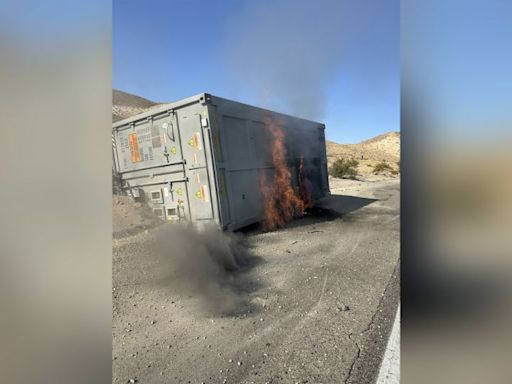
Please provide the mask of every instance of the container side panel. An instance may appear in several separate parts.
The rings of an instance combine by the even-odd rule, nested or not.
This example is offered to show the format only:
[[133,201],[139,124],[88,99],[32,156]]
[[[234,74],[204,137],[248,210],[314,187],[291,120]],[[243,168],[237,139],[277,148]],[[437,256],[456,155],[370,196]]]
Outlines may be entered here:
[[254,142],[251,132],[251,128],[249,125],[247,120],[226,116],[223,120],[223,126],[226,136],[226,148],[227,160],[231,162],[235,162],[241,165],[250,162],[254,157]]
[[234,223],[239,223],[248,221],[255,222],[259,221],[261,217],[262,198],[259,190],[258,181],[259,173],[257,169],[252,169],[248,170],[237,170],[231,171],[230,177],[231,179],[231,187],[232,191],[231,195],[232,219]]
[[163,165],[174,162],[181,159],[181,154],[179,150],[179,145],[177,137],[175,115],[169,114],[134,123],[117,129],[115,133],[115,139],[118,146],[119,171],[122,173],[150,167]]
[[186,165],[189,182],[188,194],[192,220],[211,220],[214,218],[213,213],[211,187],[207,165],[206,146],[210,142],[204,138],[202,123],[202,110],[190,107],[185,109],[178,111],[179,127],[182,140],[182,146],[183,154]]
[[265,122],[269,119],[282,127],[286,154],[285,161],[291,173],[293,188],[298,190],[304,175],[309,179],[313,199],[320,199],[329,193],[324,128],[322,124],[269,111],[206,94],[201,94],[113,124],[113,146],[116,169],[119,176],[121,187],[125,192],[148,203],[163,220],[213,221],[228,229],[237,229],[261,220],[263,216],[264,203],[260,189],[262,181],[272,184],[274,175],[272,135],[265,128]]
[[268,135],[265,131],[264,124],[260,121],[252,121],[251,122],[254,146],[255,157],[255,161],[262,167],[268,167],[272,166],[272,159],[271,142]]
[[153,115],[146,113],[142,114],[140,119],[134,118],[125,124],[114,125],[113,134],[115,156],[118,160],[115,165],[120,176],[122,188],[126,193],[148,204],[153,210],[155,214],[164,220],[217,220],[214,211],[217,207],[216,187],[212,182],[212,171],[209,159],[211,155],[211,145],[208,133],[207,115],[205,111],[204,98],[198,97],[196,101],[192,99],[174,109],[165,110],[160,109]]
[[327,162],[325,148],[324,128],[322,124],[272,112],[220,98],[213,98],[221,153],[215,157],[221,160],[216,165],[227,187],[228,197],[223,201],[221,211],[229,213],[224,223],[229,229],[236,229],[263,219],[264,202],[260,188],[262,182],[273,183],[274,167],[272,159],[273,139],[265,127],[265,122],[269,119],[282,128],[284,135],[285,161],[291,173],[293,188],[298,192],[301,178],[301,163],[302,165],[302,176],[308,179],[312,199],[317,200],[328,194],[327,173]]
[[189,215],[187,207],[188,206],[185,182],[170,183],[165,183],[143,187],[146,198],[145,198],[155,214],[163,220],[172,221],[187,220]]

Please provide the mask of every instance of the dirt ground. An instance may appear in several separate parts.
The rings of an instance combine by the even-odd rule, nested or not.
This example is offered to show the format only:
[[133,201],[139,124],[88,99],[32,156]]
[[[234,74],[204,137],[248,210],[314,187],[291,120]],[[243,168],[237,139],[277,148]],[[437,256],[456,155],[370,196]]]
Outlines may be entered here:
[[164,278],[162,271],[180,274],[180,269],[173,271],[172,257],[179,257],[182,245],[167,244],[169,265],[163,268],[155,243],[167,231],[172,231],[172,224],[156,226],[148,217],[148,223],[137,223],[138,213],[125,205],[130,202],[114,203],[113,282],[113,383],[370,383],[375,380],[399,299],[399,180],[374,176],[361,180],[330,179],[331,197],[320,203],[323,208],[276,231],[265,233],[254,227],[236,233],[237,240],[248,250],[248,262],[240,271],[230,272],[228,278],[236,283],[237,306],[220,313],[204,303],[212,298],[205,292],[186,290]]
[[125,196],[114,195],[113,198],[112,222],[113,236],[115,238],[120,238],[139,233],[140,232],[161,225],[161,221],[153,214],[148,206],[139,202],[135,202],[132,198]]

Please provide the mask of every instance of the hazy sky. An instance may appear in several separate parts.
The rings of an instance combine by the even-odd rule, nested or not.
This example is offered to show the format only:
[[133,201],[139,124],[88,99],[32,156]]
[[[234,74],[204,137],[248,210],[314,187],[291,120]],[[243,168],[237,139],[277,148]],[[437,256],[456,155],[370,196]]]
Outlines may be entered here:
[[173,101],[202,92],[206,92],[247,103],[324,122],[327,127],[327,138],[339,142],[356,142],[386,132],[399,130],[400,59],[399,2],[394,0],[323,1],[283,0],[225,0],[221,1],[163,0],[138,1],[132,0],[115,0],[113,4],[113,87],[157,101]]

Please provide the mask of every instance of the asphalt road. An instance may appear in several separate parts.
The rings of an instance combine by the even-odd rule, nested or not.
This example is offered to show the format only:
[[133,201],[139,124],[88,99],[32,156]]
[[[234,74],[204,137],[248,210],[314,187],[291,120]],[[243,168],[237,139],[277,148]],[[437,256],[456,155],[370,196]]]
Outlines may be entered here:
[[[274,232],[262,233],[256,227],[237,234],[249,252],[249,264],[241,270],[228,277],[236,283],[237,307],[220,313],[207,304],[218,305],[219,295],[210,298],[207,292],[196,292],[163,282],[161,262],[154,255],[158,228],[114,240],[113,279],[113,382],[172,383],[375,383],[399,300],[399,180],[364,182],[332,180],[331,185],[332,197],[321,204],[325,207]],[[231,293],[226,295],[226,300],[232,300]]]

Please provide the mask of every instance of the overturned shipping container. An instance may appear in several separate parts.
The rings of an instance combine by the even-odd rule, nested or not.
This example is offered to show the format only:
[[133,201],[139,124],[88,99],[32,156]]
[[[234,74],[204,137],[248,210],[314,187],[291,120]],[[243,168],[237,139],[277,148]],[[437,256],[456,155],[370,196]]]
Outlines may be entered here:
[[[264,219],[267,196],[261,188],[273,187],[276,171],[276,156],[282,156],[292,188],[296,191],[303,186],[300,178],[306,179],[308,196],[313,202],[329,194],[325,138],[323,124],[277,113],[206,94],[200,94],[177,102],[163,105],[146,112],[117,122],[113,125],[114,165],[122,190],[137,199],[147,202],[156,215],[165,220],[213,221],[225,229],[234,230]],[[284,143],[282,147],[276,147],[274,142],[276,138],[268,128],[269,124],[280,131]]]

